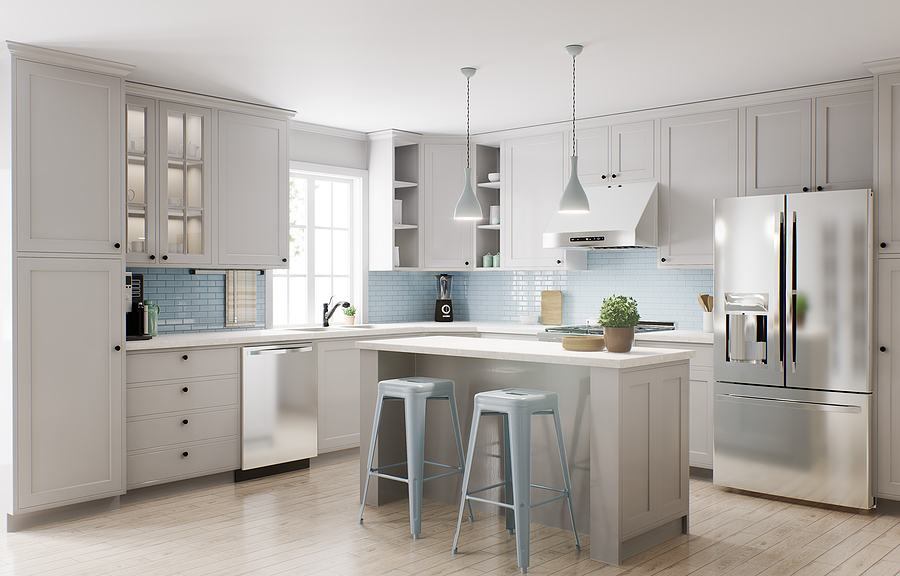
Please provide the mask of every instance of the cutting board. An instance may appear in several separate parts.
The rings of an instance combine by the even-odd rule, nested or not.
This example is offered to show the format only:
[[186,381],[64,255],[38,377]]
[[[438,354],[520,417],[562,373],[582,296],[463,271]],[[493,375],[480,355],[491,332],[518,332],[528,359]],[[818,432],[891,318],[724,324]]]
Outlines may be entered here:
[[541,292],[541,324],[546,325],[561,325],[562,321],[562,293],[558,290],[546,290]]

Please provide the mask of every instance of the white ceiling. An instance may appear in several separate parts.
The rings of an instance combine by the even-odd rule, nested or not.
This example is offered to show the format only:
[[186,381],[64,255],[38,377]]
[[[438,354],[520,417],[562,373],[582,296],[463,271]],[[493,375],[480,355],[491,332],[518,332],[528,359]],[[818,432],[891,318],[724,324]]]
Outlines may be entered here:
[[132,80],[293,109],[300,121],[366,132],[394,128],[424,133],[465,133],[465,79],[458,70],[465,65],[479,68],[471,83],[471,124],[473,133],[566,120],[571,117],[571,59],[563,48],[570,43],[586,45],[578,61],[578,118],[868,76],[862,62],[900,56],[900,0],[464,0],[448,1],[424,0],[158,0],[152,3],[123,0],[5,0],[0,19],[0,38],[133,64]]

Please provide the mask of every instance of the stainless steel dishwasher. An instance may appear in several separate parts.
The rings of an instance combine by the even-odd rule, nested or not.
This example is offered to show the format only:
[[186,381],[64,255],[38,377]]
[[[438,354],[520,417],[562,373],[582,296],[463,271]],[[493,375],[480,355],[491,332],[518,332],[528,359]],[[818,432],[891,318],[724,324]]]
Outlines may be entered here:
[[253,347],[244,347],[242,357],[242,449],[241,470],[235,472],[235,480],[240,481],[308,467],[310,458],[317,456],[317,366],[314,345],[307,343]]

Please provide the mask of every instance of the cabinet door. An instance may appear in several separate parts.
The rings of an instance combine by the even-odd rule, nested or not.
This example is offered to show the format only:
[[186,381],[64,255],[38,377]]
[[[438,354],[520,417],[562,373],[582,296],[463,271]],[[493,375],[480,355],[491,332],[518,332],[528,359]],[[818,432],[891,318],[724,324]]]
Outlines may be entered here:
[[157,175],[156,118],[156,101],[148,98],[126,95],[126,238],[127,260],[129,265],[147,266],[159,263],[157,235],[158,229],[158,203],[156,180]]
[[[900,259],[879,259],[877,264],[876,327],[876,389],[876,476],[876,497],[900,498],[900,348],[894,348],[894,336],[899,333],[894,328],[900,328]],[[900,336],[896,344],[900,347]]]
[[[16,414],[15,454],[16,467],[15,508],[19,512],[37,510],[124,493],[124,365],[123,264],[120,259],[54,259],[20,258],[17,262],[17,301],[15,406]],[[77,309],[80,320],[67,326],[62,325],[59,306],[61,292]]]
[[[577,131],[578,174],[582,185],[597,184],[603,183],[608,180],[609,170],[609,134],[610,128],[606,126]],[[566,143],[571,143],[568,137]]]
[[610,159],[611,173],[608,180],[612,182],[630,181],[654,178],[654,120],[610,126]]
[[816,189],[833,190],[872,188],[873,180],[873,92],[856,93],[815,98],[816,123],[815,170],[815,181]]
[[[456,204],[465,185],[466,145],[426,145],[424,149],[425,155],[424,205],[425,209],[423,231],[426,268],[447,269],[461,269],[470,268],[474,258],[473,243],[473,222],[469,220],[456,220],[453,216]],[[483,213],[487,215],[487,207],[482,206]],[[488,223],[486,219],[477,223]]]
[[288,173],[287,122],[220,111],[218,115],[218,174],[216,203],[217,217],[218,256],[216,260],[219,265],[282,268],[287,266],[288,240]]
[[900,73],[878,75],[877,80],[877,171],[876,178],[877,186],[875,211],[877,215],[876,245],[879,254],[900,254]]
[[661,124],[661,165],[658,264],[662,267],[685,268],[711,268],[713,264],[713,200],[717,198],[736,197],[738,192],[738,110],[724,111],[662,119]]
[[323,341],[317,342],[318,366],[318,453],[322,453],[335,450],[360,446],[359,389],[359,353],[353,340],[340,340],[331,342]]
[[173,265],[212,264],[210,220],[211,198],[210,160],[212,156],[211,127],[211,110],[175,103],[160,101],[158,114],[159,132],[158,148],[160,161],[159,184],[159,248],[162,264]]
[[122,141],[124,108],[122,103],[123,91],[121,78],[17,60],[14,102],[16,249],[20,251],[101,254],[123,254],[123,148]]
[[[502,192],[501,209],[501,222],[505,222],[502,234],[501,263],[504,268],[542,268],[549,269],[566,267],[566,250],[543,248],[543,233],[554,213],[558,211],[559,201],[565,186],[564,175],[565,150],[562,133],[508,140],[504,143],[507,186]],[[587,260],[581,252],[581,259]]]
[[714,392],[713,387],[714,381],[713,370],[691,369],[690,374],[689,433],[689,465],[709,469],[713,469],[713,460],[714,422],[713,418],[714,402]]
[[811,164],[811,100],[794,101],[746,108],[746,195],[783,194],[799,192],[812,187]]

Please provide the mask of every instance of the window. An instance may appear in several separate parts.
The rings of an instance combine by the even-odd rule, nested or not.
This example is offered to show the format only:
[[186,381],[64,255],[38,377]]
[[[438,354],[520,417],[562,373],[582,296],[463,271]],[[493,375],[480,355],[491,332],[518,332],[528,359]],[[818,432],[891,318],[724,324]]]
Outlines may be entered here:
[[[333,297],[335,302],[348,301],[360,308],[358,302],[363,296],[357,282],[362,274],[357,271],[360,259],[354,223],[360,221],[354,207],[359,204],[362,178],[342,175],[292,170],[289,189],[289,231],[290,237],[289,268],[272,272],[272,326],[296,326],[322,323],[322,305]],[[343,322],[343,316],[338,310],[331,321]]]

